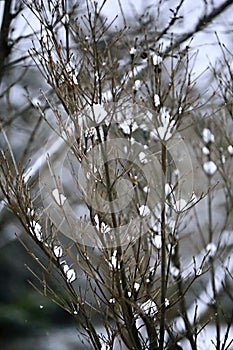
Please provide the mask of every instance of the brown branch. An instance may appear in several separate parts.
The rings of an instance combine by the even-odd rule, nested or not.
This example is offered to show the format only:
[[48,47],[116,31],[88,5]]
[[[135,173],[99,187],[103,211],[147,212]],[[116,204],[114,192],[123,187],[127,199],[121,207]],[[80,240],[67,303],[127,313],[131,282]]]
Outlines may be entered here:
[[209,25],[214,19],[225,11],[229,6],[233,5],[233,0],[227,0],[220,5],[211,12],[210,14],[206,15],[205,14],[201,17],[196,25],[193,29],[179,37],[179,39],[172,44],[166,49],[165,54],[165,55],[169,53],[174,49],[180,46],[180,44],[181,44],[189,39]]
[[167,268],[166,261],[167,257],[166,256],[166,221],[165,204],[166,198],[165,191],[165,187],[167,172],[167,154],[166,145],[162,144],[162,182],[161,205],[162,209],[161,214],[161,237],[162,241],[161,254],[161,300],[160,298],[161,304],[160,330],[159,349],[163,350],[164,346],[165,326],[165,317],[166,309],[165,302],[167,290],[166,279],[166,266]]
[[3,74],[3,69],[4,63],[6,59],[9,55],[11,51],[11,45],[9,45],[9,35],[11,22],[13,18],[12,14],[11,13],[11,8],[12,0],[6,0],[5,2],[2,22],[0,34],[0,82]]

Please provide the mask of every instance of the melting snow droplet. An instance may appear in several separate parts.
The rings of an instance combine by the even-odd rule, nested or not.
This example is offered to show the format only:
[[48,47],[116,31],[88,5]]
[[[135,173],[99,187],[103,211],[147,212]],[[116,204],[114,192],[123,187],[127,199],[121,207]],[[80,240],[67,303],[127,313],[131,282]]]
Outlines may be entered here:
[[202,133],[202,137],[204,142],[205,143],[207,144],[211,142],[212,144],[215,140],[215,137],[214,136],[208,128],[204,128]]
[[137,51],[133,46],[130,50],[130,55],[135,55]]
[[66,275],[67,273],[69,269],[69,268],[68,264],[64,263],[63,266],[63,270]]
[[233,155],[233,146],[231,145],[229,145],[227,149],[229,154],[232,155]]
[[139,290],[140,286],[140,284],[136,282],[134,284],[134,288],[137,292]]
[[76,278],[76,271],[75,273],[74,269],[70,268],[68,264],[64,261],[62,262],[61,262],[64,273],[66,275],[67,281],[67,282],[72,283]]
[[210,151],[209,150],[205,145],[202,149],[203,154],[205,155],[209,155]]
[[162,61],[162,60],[161,56],[156,55],[158,54],[153,54],[152,56],[153,64],[154,66],[158,66]]
[[157,249],[161,249],[162,245],[162,243],[161,236],[159,235],[155,235],[154,239],[153,237],[153,242],[155,246]]
[[154,103],[155,107],[158,107],[160,104],[160,99],[158,95],[156,93],[154,96]]
[[140,152],[139,155],[139,159],[142,164],[147,164],[148,162],[147,157],[146,159],[146,154],[144,152]]
[[146,185],[143,189],[143,192],[148,193],[150,190],[151,189],[147,186]]
[[209,162],[205,162],[203,166],[203,168],[206,174],[211,176],[214,175],[215,171],[216,173],[217,168],[216,164],[212,161],[207,161]]
[[67,280],[70,284],[71,283],[76,279],[76,274],[74,270],[75,269],[69,269],[66,273]]
[[54,246],[53,251],[55,256],[58,258],[62,257],[63,253],[63,250],[61,246],[56,246],[58,245]]
[[141,81],[140,80],[136,80],[133,87],[133,90],[138,91],[140,89],[141,85]]

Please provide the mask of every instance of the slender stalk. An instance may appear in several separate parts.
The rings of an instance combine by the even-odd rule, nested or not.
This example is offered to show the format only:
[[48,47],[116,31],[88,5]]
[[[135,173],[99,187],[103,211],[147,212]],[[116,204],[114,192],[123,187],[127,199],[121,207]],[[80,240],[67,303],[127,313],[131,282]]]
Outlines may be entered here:
[[[135,320],[133,312],[132,307],[129,300],[127,284],[127,280],[124,263],[122,257],[122,250],[120,236],[116,233],[117,253],[117,265],[120,261],[120,267],[119,271],[115,274],[116,278],[118,292],[120,296],[120,301],[123,313],[123,316],[125,323],[126,328],[129,336],[129,340],[135,350],[143,350],[140,342],[139,335],[138,331],[136,327]],[[104,164],[106,185],[107,189],[108,198],[112,221],[112,226],[116,229],[118,225],[116,215],[114,211],[112,190],[111,181],[109,170],[109,166],[107,161],[106,154],[107,150],[106,150],[104,145],[100,144],[101,146],[101,150]],[[101,140],[100,129],[97,126],[97,133],[100,140]]]
[[[220,337],[220,325],[219,312],[218,297],[216,288],[215,273],[215,268],[213,260],[211,256],[210,260],[211,264],[210,270],[211,278],[213,293],[213,306],[215,322],[216,330],[216,349],[219,350],[221,342]],[[212,204],[211,191],[209,191],[208,194],[208,219],[209,239],[209,243],[212,243],[213,239],[213,231]],[[211,178],[209,175],[208,180],[209,189],[211,186]]]
[[[175,245],[173,246],[174,252],[174,254],[169,253],[169,256],[170,254],[173,265],[179,270],[179,274],[175,279],[175,280],[177,284],[177,288],[180,302],[179,303],[180,307],[180,311],[185,325],[186,331],[186,338],[189,340],[192,350],[197,350],[197,348],[195,340],[193,336],[192,327],[188,318],[187,311],[187,307],[185,297],[185,291],[187,287],[186,285],[185,287],[185,281],[182,276],[181,272],[182,268],[181,267],[180,244],[179,239],[177,239]],[[169,334],[170,338],[173,334]],[[178,223],[178,218],[177,221]],[[168,281],[168,276],[167,279]]]
[[[192,328],[190,322],[188,318],[187,311],[187,306],[185,300],[185,293],[184,282],[181,276],[182,275],[179,275],[177,284],[180,298],[180,307],[183,320],[185,324],[186,332],[186,336],[190,343],[192,350],[197,350],[197,346],[195,340],[193,336]],[[179,243],[177,243],[177,248],[176,246],[177,252],[177,256],[179,256],[178,250],[179,248]],[[180,261],[178,264],[179,271],[181,270],[180,265]]]
[[165,329],[165,315],[166,311],[165,302],[167,289],[166,280],[166,266],[167,268],[166,259],[166,214],[165,210],[166,210],[165,206],[166,196],[165,191],[165,187],[167,171],[167,154],[166,145],[162,144],[162,179],[161,202],[161,239],[162,243],[161,252],[161,300],[160,298],[161,306],[160,325],[160,329],[159,350],[163,350],[164,343]]

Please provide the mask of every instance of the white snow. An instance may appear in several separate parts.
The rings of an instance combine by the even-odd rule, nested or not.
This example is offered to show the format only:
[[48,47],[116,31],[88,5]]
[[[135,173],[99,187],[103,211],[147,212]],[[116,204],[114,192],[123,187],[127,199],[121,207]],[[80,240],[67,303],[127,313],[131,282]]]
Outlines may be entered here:
[[99,218],[97,214],[95,214],[94,219],[95,223],[96,221],[96,226],[99,227]]
[[69,269],[66,273],[67,281],[70,283],[74,282],[74,281],[76,278],[76,274],[74,270],[75,269]]
[[139,159],[142,164],[147,164],[148,163],[148,159],[146,158],[146,154],[144,152],[140,152],[139,155]]
[[160,237],[160,235],[156,235],[154,236],[152,242],[153,240],[153,243],[157,249],[161,249],[162,245],[161,235]]
[[70,268],[70,266],[64,261],[62,262],[61,262],[64,273],[66,275],[67,281],[67,282],[72,283],[76,278],[76,273],[74,269]]
[[210,257],[214,257],[215,253],[216,253],[217,249],[216,245],[212,242],[210,243],[206,246],[206,250],[208,253]]
[[151,189],[147,186],[146,185],[143,189],[143,192],[148,193],[150,190]]
[[63,206],[67,198],[61,193],[60,194],[57,188],[53,190],[52,193],[53,196],[55,200],[59,206]]
[[114,250],[113,255],[112,253],[110,267],[115,270],[118,269],[120,269],[120,263],[118,262],[117,255],[117,250]]
[[128,120],[124,120],[121,124],[120,122],[119,126],[123,131],[126,134],[130,134],[132,130],[133,133],[137,128],[138,130],[138,126],[136,122],[131,119],[126,119]]
[[141,305],[141,310],[146,314],[150,316],[154,316],[158,311],[158,309],[156,303],[150,299],[148,300]]
[[61,246],[55,245],[53,248],[54,255],[58,258],[62,257],[63,253],[63,250]]
[[156,93],[154,96],[154,103],[155,107],[158,107],[160,104],[160,99],[158,95]]
[[136,48],[132,47],[130,50],[130,55],[135,55],[137,52]]
[[233,146],[231,145],[229,145],[227,149],[229,154],[232,155],[233,155]]
[[153,54],[152,57],[154,67],[155,66],[159,65],[162,61],[162,57],[157,55],[158,54]]
[[140,88],[142,84],[140,80],[135,80],[133,87],[133,90],[138,91]]
[[42,228],[40,224],[37,222],[33,220],[31,223],[30,232],[36,237],[38,241],[42,242],[43,240]]
[[172,185],[168,183],[166,183],[165,186],[165,192],[166,196],[169,196],[172,192]]
[[202,148],[202,153],[205,155],[209,155],[210,153],[209,149],[205,146]]
[[100,229],[101,233],[107,233],[111,231],[111,229],[108,225],[103,222],[101,222]]
[[214,175],[215,171],[216,173],[217,168],[216,164],[212,161],[208,161],[204,163],[203,168],[206,174],[211,176]]
[[209,143],[213,143],[215,141],[215,137],[214,136],[208,128],[204,128],[202,134],[202,136],[204,143],[208,144]]
[[139,214],[144,217],[145,217],[145,216],[150,214],[150,209],[147,207],[149,206],[143,205],[139,207]]
[[62,265],[64,273],[66,274],[69,269],[69,265],[67,263],[63,263],[63,265]]
[[178,268],[174,266],[171,266],[170,268],[170,272],[173,277],[178,277],[180,272]]
[[137,292],[139,290],[140,286],[140,284],[136,282],[134,284],[134,288]]
[[159,127],[154,129],[151,133],[151,136],[166,141],[170,139],[174,130],[175,125],[175,121],[173,120],[172,119],[168,110],[164,107],[160,109],[160,112],[159,119],[161,123],[161,127],[160,125]]
[[180,173],[180,170],[179,169],[175,169],[173,173],[175,177],[178,177]]

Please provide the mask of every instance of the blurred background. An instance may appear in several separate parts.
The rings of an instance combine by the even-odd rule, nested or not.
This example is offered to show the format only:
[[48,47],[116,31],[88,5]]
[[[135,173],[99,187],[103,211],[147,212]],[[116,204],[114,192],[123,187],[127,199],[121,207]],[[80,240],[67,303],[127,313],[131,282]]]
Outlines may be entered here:
[[[62,349],[60,350],[85,349],[78,338],[77,326],[71,316],[44,297],[40,295],[30,286],[28,281],[33,281],[33,277],[27,266],[36,271],[37,267],[33,260],[19,241],[17,235],[27,242],[29,246],[33,244],[24,234],[19,224],[1,201],[0,224],[0,349],[9,350],[25,350],[35,348],[39,350]],[[34,62],[29,56],[28,51],[32,46],[32,40],[36,41],[36,33],[39,29],[38,22],[21,0],[0,1],[0,127],[6,133],[17,161],[26,167],[30,167],[30,159],[34,160],[36,153],[48,138],[49,129],[44,123],[35,107],[38,101],[46,108],[45,102],[41,99],[40,89],[54,96],[36,68]],[[213,66],[221,54],[217,44],[216,31],[221,41],[230,49],[232,45],[232,5],[204,29],[193,35],[192,46],[198,53],[195,64],[195,73],[197,78],[212,62]],[[132,28],[132,47],[136,36],[142,35],[143,29],[147,22],[152,24],[151,18],[157,12],[156,2],[138,0],[133,2],[125,0],[121,3],[127,24]],[[176,38],[194,29],[198,18],[202,16],[206,6],[214,8],[222,1],[195,1],[185,0],[182,12],[182,16],[173,30]],[[119,15],[114,25],[121,29],[124,23],[118,0],[107,0],[102,12],[111,22],[116,15]],[[176,1],[162,1],[164,10],[160,16],[162,28],[168,21],[171,14],[171,8],[177,5]],[[206,72],[198,81],[198,89],[206,91],[211,81],[211,76]],[[7,148],[7,140],[0,134],[0,149]],[[85,8],[80,5],[78,11],[84,14]],[[117,54],[124,59],[125,51]],[[33,245],[32,250],[37,250]]]

